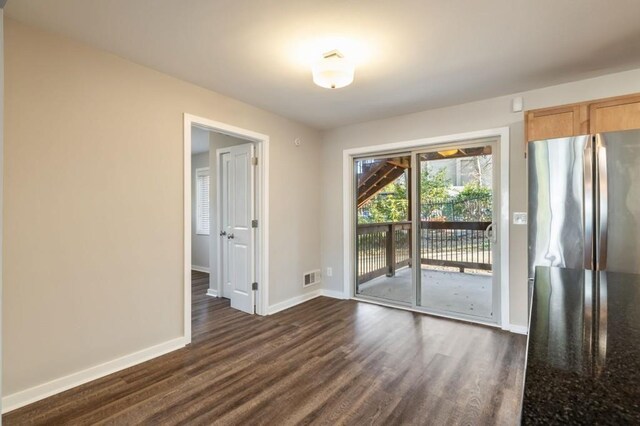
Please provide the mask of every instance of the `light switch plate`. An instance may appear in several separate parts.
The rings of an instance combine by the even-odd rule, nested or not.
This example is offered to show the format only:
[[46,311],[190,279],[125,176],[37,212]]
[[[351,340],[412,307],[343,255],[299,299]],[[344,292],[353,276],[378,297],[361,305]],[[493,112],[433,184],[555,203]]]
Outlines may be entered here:
[[513,224],[516,225],[526,225],[527,223],[527,213],[525,212],[514,212],[513,215]]

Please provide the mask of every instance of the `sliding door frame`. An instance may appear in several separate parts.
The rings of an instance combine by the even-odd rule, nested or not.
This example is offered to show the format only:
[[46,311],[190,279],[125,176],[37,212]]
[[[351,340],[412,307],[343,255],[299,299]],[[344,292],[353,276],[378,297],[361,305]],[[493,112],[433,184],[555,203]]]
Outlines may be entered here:
[[[414,181],[413,171],[414,161],[414,151],[395,151],[384,153],[377,153],[373,155],[356,155],[351,157],[352,164],[356,161],[375,160],[382,160],[397,157],[408,157],[410,161],[409,178],[407,187],[408,201],[409,207],[407,211],[409,220],[411,222],[414,214],[414,206],[412,206]],[[365,295],[357,292],[357,286],[358,262],[356,259],[358,246],[357,245],[357,236],[355,232],[352,232],[353,236],[353,250],[351,253],[353,261],[353,293],[351,297],[369,301],[396,304],[400,306],[415,308],[415,298],[409,302],[387,299],[390,302],[384,302],[386,299]],[[352,178],[351,176],[352,189],[354,196],[350,201],[353,205],[351,211],[353,224],[357,226],[358,222],[357,201],[355,197],[358,189],[357,174],[356,168],[352,167]],[[415,287],[415,281],[412,274],[412,286]],[[413,234],[413,226],[411,231]],[[413,247],[413,239],[412,241],[412,249]]]
[[495,137],[490,137],[428,146],[412,151],[412,163],[413,179],[415,183],[412,187],[412,196],[415,201],[412,214],[416,219],[412,225],[412,235],[414,262],[417,266],[413,271],[413,293],[415,297],[413,306],[417,309],[432,314],[492,325],[501,325],[502,306],[501,301],[501,277],[502,273],[500,244],[491,243],[491,256],[493,265],[498,268],[492,268],[491,281],[491,301],[493,312],[493,318],[467,314],[448,310],[438,307],[421,305],[422,278],[421,261],[421,252],[422,248],[421,241],[421,197],[420,176],[422,168],[421,155],[448,149],[461,149],[486,146],[490,146],[493,166],[491,179],[492,197],[492,215],[491,222],[497,226],[500,232],[500,211],[502,191],[500,177],[502,172],[499,157],[499,140]]
[[[354,159],[366,157],[381,156],[403,152],[418,152],[423,149],[428,150],[431,146],[458,143],[466,143],[484,139],[496,139],[498,148],[499,162],[500,211],[498,215],[499,260],[500,290],[500,316],[495,324],[473,318],[463,318],[468,321],[497,326],[510,330],[509,292],[509,127],[497,128],[428,138],[347,149],[343,151],[343,275],[344,280],[343,297],[347,299],[356,298],[355,289],[355,219],[356,212],[354,200],[355,194],[355,180]],[[437,312],[426,311],[416,306],[406,306],[369,299],[362,299],[369,302],[450,318],[461,319],[461,317]],[[417,182],[412,178],[412,197],[416,196]],[[412,154],[412,167],[416,167],[414,154]],[[413,286],[415,291],[416,280],[414,267]],[[414,255],[417,240],[413,237]]]

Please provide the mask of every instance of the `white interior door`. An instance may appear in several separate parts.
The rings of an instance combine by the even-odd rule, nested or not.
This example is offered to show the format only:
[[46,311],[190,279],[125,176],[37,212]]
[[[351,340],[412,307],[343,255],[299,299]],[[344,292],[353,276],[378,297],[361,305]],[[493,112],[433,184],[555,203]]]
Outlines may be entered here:
[[221,219],[223,227],[221,231],[221,246],[223,285],[223,296],[229,298],[231,302],[231,307],[249,313],[254,313],[254,293],[252,286],[254,275],[254,234],[252,226],[252,221],[254,213],[254,171],[252,165],[254,145],[250,143],[226,148],[220,155],[221,179],[219,183],[221,192]]
[[231,157],[229,152],[225,152],[220,155],[219,165],[220,171],[219,177],[221,190],[219,191],[220,197],[220,220],[221,226],[220,237],[222,237],[222,244],[220,244],[220,257],[221,259],[219,267],[221,278],[221,296],[230,299],[232,294],[230,277],[229,272],[230,268],[229,243],[226,237],[231,228],[230,221],[230,204],[229,200],[230,186],[232,182],[230,178],[230,170],[229,165]]

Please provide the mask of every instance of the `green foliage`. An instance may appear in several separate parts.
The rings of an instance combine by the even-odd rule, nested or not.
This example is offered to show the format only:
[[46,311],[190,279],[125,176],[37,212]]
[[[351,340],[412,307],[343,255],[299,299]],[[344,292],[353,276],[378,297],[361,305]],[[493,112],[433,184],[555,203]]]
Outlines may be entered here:
[[492,192],[491,188],[480,184],[475,180],[466,184],[453,200],[455,204],[454,213],[456,220],[467,221],[492,221]]
[[482,185],[475,181],[473,181],[466,184],[463,188],[461,192],[456,196],[455,201],[464,201],[472,199],[484,198],[488,198],[491,196],[492,192],[490,187]]
[[443,167],[433,174],[425,167],[421,168],[420,190],[421,212],[421,218],[424,220],[438,218],[443,218],[447,216],[447,204],[450,197],[450,192],[452,188],[452,184],[446,176],[446,171]]
[[[446,169],[440,169],[433,173],[423,166],[420,176],[421,219],[426,220],[459,221],[492,221],[492,192],[490,187],[482,185],[478,180],[468,182],[457,195],[452,196],[453,188],[451,181],[446,178]],[[376,223],[408,221],[408,192],[406,176],[404,175],[389,184],[358,210],[358,223]]]
[[431,174],[427,168],[423,167],[421,171],[420,182],[421,201],[423,205],[433,199],[442,200],[449,197],[449,192],[452,187],[450,180],[446,176],[446,169],[439,169],[435,174]]
[[408,221],[408,203],[406,179],[404,175],[388,185],[358,210],[358,223],[374,223]]

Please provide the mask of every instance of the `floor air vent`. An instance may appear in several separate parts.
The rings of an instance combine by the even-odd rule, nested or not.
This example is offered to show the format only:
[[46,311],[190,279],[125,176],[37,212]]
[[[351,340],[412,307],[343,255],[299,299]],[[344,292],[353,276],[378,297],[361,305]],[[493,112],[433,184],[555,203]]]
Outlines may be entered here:
[[303,287],[306,287],[320,283],[321,279],[320,274],[320,270],[316,270],[305,273],[303,276]]

